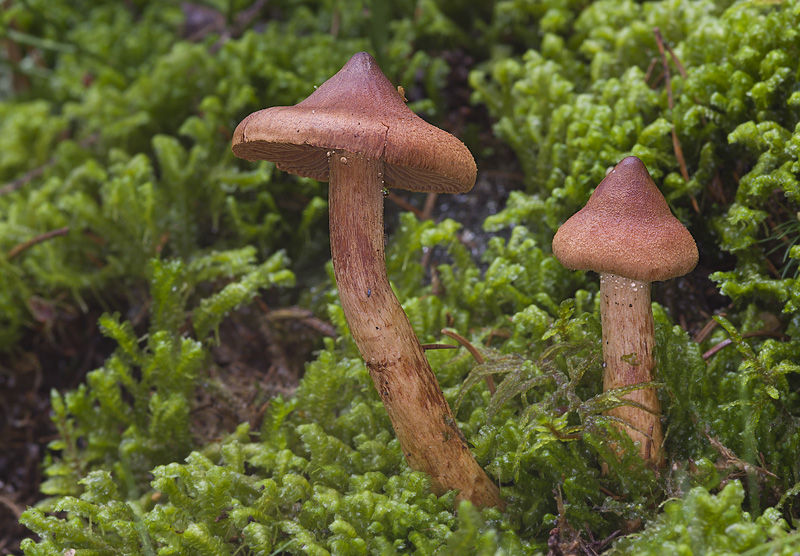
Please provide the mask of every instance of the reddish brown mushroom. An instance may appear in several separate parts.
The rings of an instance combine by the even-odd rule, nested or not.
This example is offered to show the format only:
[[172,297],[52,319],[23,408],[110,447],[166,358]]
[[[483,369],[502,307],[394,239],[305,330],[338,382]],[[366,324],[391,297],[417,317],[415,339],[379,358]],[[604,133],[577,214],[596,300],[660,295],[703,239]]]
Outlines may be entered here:
[[292,107],[273,107],[249,115],[235,130],[232,148],[235,155],[250,160],[271,160],[284,171],[329,182],[329,208],[332,262],[346,320],[391,420],[410,468],[430,474],[434,492],[441,494],[450,489],[459,489],[459,497],[482,506],[502,506],[498,489],[475,461],[444,397],[413,328],[391,288],[385,269],[383,215],[383,187],[398,187],[411,190],[453,193],[470,191],[476,177],[476,167],[470,151],[455,137],[429,124],[412,112],[369,54],[360,52],[305,100]]
[[[672,214],[665,200],[640,159],[631,156],[622,160],[597,187],[585,206],[560,227],[553,240],[553,253],[563,265],[574,270],[592,270],[599,273],[605,391],[653,381],[655,363],[653,351],[655,342],[650,292],[652,281],[661,281],[686,274],[694,268],[698,260],[697,247],[690,233]],[[657,464],[662,461],[661,447],[663,439],[660,403],[654,388],[643,388],[621,397],[630,403],[611,410],[607,413],[627,424],[624,429],[635,442],[639,442],[642,457]]]

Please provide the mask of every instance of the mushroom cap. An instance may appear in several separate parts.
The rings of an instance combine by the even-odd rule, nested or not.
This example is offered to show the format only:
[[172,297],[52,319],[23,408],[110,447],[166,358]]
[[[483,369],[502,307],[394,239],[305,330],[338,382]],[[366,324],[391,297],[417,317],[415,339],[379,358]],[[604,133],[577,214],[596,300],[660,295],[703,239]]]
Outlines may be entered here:
[[237,127],[233,135],[232,150],[236,156],[249,160],[271,160],[281,170],[322,181],[329,180],[329,152],[335,150],[345,150],[372,159],[381,159],[385,162],[384,181],[386,186],[412,190],[457,193],[469,191],[475,183],[477,170],[473,157],[465,145],[452,135],[424,121],[407,107],[400,93],[383,74],[372,56],[362,51],[354,55],[340,71],[320,86],[306,99],[294,106],[268,108],[249,115]]
[[573,270],[592,270],[599,273],[612,273],[626,278],[648,282],[665,280],[687,274],[697,265],[698,251],[694,240],[689,232],[672,214],[666,201],[639,158],[631,156],[622,160],[598,185],[585,206],[560,227],[553,240],[553,253],[564,266]]

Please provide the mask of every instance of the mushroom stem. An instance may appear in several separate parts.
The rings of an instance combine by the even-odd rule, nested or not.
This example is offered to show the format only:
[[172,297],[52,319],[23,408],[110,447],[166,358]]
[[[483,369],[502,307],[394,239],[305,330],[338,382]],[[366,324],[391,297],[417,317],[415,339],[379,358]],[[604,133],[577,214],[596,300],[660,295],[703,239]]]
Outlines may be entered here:
[[352,334],[390,418],[409,467],[427,473],[432,479],[432,489],[438,496],[451,489],[459,489],[459,499],[467,499],[480,506],[503,506],[498,489],[474,459],[444,397],[411,324],[390,286],[385,265],[383,215],[383,182],[384,162],[371,160],[350,152],[337,150],[330,153],[329,207],[331,246],[335,277],[344,313]]
[[[605,366],[604,375],[604,391],[653,381],[655,363],[653,351],[655,343],[655,336],[651,302],[651,283],[622,277],[611,273],[600,273],[600,287],[603,354]],[[663,435],[660,419],[661,408],[655,388],[643,388],[620,397],[635,403],[642,407],[626,405],[611,410],[606,413],[620,419],[631,426],[620,426],[634,442],[639,442],[641,457],[657,465],[662,463],[661,450]]]

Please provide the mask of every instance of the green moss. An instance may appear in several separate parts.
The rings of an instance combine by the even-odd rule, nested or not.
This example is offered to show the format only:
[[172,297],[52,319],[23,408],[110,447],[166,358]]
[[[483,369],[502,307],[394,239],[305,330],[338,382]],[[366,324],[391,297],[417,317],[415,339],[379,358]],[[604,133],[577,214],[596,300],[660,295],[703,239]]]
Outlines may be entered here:
[[198,338],[205,339],[226,313],[249,301],[263,288],[292,284],[292,273],[283,267],[287,261],[281,252],[261,265],[255,267],[253,249],[247,249],[245,253],[220,253],[197,260],[188,268],[178,260],[167,261],[153,260],[150,265],[153,323],[145,342],[137,337],[130,322],[122,322],[118,314],[102,316],[99,325],[104,335],[117,343],[118,348],[102,367],[89,373],[84,386],[63,395],[54,390],[51,395],[54,422],[61,436],[48,447],[61,453],[59,461],[47,469],[48,479],[41,487],[43,492],[52,496],[74,495],[82,491],[78,484],[94,470],[113,471],[117,481],[127,489],[127,496],[135,498],[147,482],[147,475],[154,465],[174,461],[185,456],[194,447],[190,426],[191,401],[207,367],[207,351],[201,340],[185,337],[181,333],[186,310],[195,290],[201,282],[221,276],[236,279],[219,292],[203,299],[193,308]]
[[744,489],[739,481],[730,482],[715,496],[700,487],[691,490],[683,500],[672,500],[665,504],[663,514],[640,534],[625,539],[616,543],[612,554],[670,555],[677,554],[771,554],[788,555],[795,554],[800,544],[800,535],[791,533],[788,525],[778,511],[769,511],[755,520],[740,508],[744,498]]
[[[482,367],[461,356],[432,356],[450,402],[460,399],[458,414],[464,421],[463,429],[487,471],[504,485],[501,493],[511,503],[505,513],[487,509],[481,516],[473,511],[457,521],[451,512],[454,492],[438,499],[428,492],[428,478],[408,470],[362,360],[355,358],[351,341],[330,342],[310,366],[290,404],[275,400],[256,441],[244,427],[220,445],[211,445],[191,453],[185,463],[169,463],[156,469],[151,486],[161,497],[146,515],[149,541],[171,553],[183,550],[211,550],[223,539],[235,538],[233,545],[261,551],[276,545],[282,537],[295,541],[282,549],[296,554],[381,552],[387,550],[424,554],[453,549],[472,538],[485,553],[505,548],[523,554],[541,550],[559,511],[551,489],[560,484],[565,502],[564,518],[606,536],[619,527],[621,520],[651,517],[665,486],[631,450],[622,460],[609,448],[609,441],[626,442],[601,414],[616,402],[601,393],[598,319],[592,311],[574,316],[576,308],[594,310],[588,293],[549,312],[551,300],[539,307],[534,301],[538,290],[564,272],[531,243],[520,226],[508,241],[496,240],[491,247],[496,267],[512,268],[519,260],[538,261],[538,273],[522,273],[514,280],[490,270],[482,274],[468,258],[461,259],[465,266],[442,264],[438,270],[466,288],[444,295],[438,302],[451,313],[492,320],[493,313],[479,310],[487,302],[519,309],[507,327],[511,333],[504,347],[486,351],[487,361]],[[451,240],[456,229],[446,222],[436,225],[406,218],[396,243],[404,254],[412,238],[429,236],[429,248],[444,249],[457,261],[461,246]],[[47,520],[39,510],[30,510],[24,520],[35,531],[47,529]],[[479,380],[488,372],[502,379],[494,399]],[[421,292],[407,304],[411,317],[429,295]],[[685,365],[684,354],[670,355],[669,367]],[[134,341],[118,333],[122,348]],[[610,467],[608,476],[601,472],[601,461]],[[95,535],[105,538],[100,522]],[[480,297],[457,292],[481,291]],[[688,485],[701,480],[686,476]],[[112,468],[116,481],[124,476]],[[207,270],[208,262],[192,267]],[[472,338],[478,343],[485,331]]]
[[[531,554],[548,552],[553,527],[577,531],[586,545],[643,521],[644,530],[615,544],[619,553],[790,553],[795,549],[800,440],[798,281],[800,109],[797,92],[800,14],[796,3],[705,1],[498,2],[493,5],[469,2],[270,2],[257,29],[184,41],[180,8],[136,1],[126,9],[30,0],[3,13],[25,37],[39,38],[44,62],[27,72],[32,88],[0,109],[0,179],[6,182],[37,169],[0,196],[0,248],[7,252],[41,233],[68,226],[69,233],[0,259],[0,348],[8,350],[34,323],[31,298],[110,309],[99,327],[119,348],[75,390],[51,396],[58,436],[45,463],[47,501],[23,514],[23,523],[41,538],[24,542],[25,553],[130,554]],[[480,364],[464,350],[427,353],[478,462],[501,486],[506,512],[461,504],[454,514],[455,492],[435,498],[424,475],[408,470],[383,407],[347,330],[328,265],[324,185],[233,158],[228,137],[241,117],[260,107],[296,103],[361,49],[372,49],[394,82],[419,89],[414,107],[435,121],[452,113],[447,88],[471,55],[479,63],[470,76],[474,100],[490,110],[496,135],[517,153],[527,190],[512,192],[504,209],[483,222],[488,244],[478,261],[462,241],[463,225],[453,219],[421,222],[404,213],[388,243],[387,267],[394,287],[422,343],[439,343],[445,326],[462,333],[484,357]],[[629,153],[642,157],[675,211],[699,240],[702,263],[732,305],[700,345],[656,303],[657,383],[665,410],[669,467],[649,470],[603,412],[620,403],[619,392],[603,393],[595,277],[567,271],[550,255],[551,234],[585,201],[610,166]],[[302,299],[338,329],[308,364],[295,396],[272,399],[258,431],[243,424],[218,443],[192,436],[194,394],[207,375],[209,339],[227,316],[268,288],[291,286],[296,275],[303,293],[276,297],[279,305]],[[669,53],[673,107],[664,86],[654,25],[686,69],[685,78]],[[149,323],[140,330],[119,315],[146,302],[150,307]],[[230,26],[243,3],[210,2]],[[469,126],[462,133],[481,156],[493,153]],[[673,126],[684,156],[688,180],[674,149]],[[493,396],[485,382],[490,375],[498,386]],[[781,334],[762,335],[776,321]],[[438,265],[423,265],[423,251]]]
[[[265,106],[295,104],[341,67],[352,53],[369,47],[361,32],[372,25],[355,3],[338,6],[342,18],[356,26],[340,38],[329,33],[332,15],[329,9],[312,10],[292,2],[292,18],[276,17],[263,28],[247,31],[234,40],[222,40],[217,33],[207,33],[201,42],[182,39],[183,16],[180,7],[141,2],[124,9],[85,2],[62,2],[55,8],[47,2],[31,1],[3,12],[2,19],[18,27],[17,40],[33,37],[61,47],[47,52],[47,67],[29,75],[31,102],[20,99],[0,105],[0,183],[19,178],[0,197],[0,250],[6,252],[52,230],[68,227],[68,234],[23,250],[13,262],[0,261],[5,279],[0,287],[0,350],[9,350],[37,317],[26,301],[66,295],[67,302],[85,311],[88,304],[109,304],[144,285],[146,262],[155,255],[189,258],[200,252],[254,246],[265,253],[292,246],[297,267],[319,280],[317,261],[326,254],[325,187],[310,180],[274,175],[272,164],[251,165],[235,158],[230,151],[230,136],[237,123],[250,112]],[[428,90],[439,91],[445,78],[443,62],[418,51],[409,62],[412,41],[434,36],[416,28],[399,31],[382,56],[386,72],[399,83],[414,83],[417,74],[424,74]],[[42,64],[32,61],[14,68],[19,73]],[[434,113],[440,106],[427,100],[423,107]],[[422,14],[435,16],[433,3]]]

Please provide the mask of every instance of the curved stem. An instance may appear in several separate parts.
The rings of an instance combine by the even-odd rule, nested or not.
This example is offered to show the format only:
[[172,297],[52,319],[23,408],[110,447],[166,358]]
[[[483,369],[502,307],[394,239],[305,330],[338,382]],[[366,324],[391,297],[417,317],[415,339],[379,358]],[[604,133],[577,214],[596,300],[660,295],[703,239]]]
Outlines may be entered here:
[[351,331],[390,418],[410,468],[431,475],[433,492],[439,495],[450,489],[460,489],[459,499],[468,499],[480,506],[502,506],[498,488],[477,464],[462,435],[426,358],[422,347],[406,315],[392,290],[386,273],[384,247],[382,175],[384,170],[382,161],[368,159],[345,151],[334,151],[330,157],[330,189],[329,200],[331,247],[335,276],[345,316]]
[[[653,381],[655,364],[654,355],[655,336],[650,294],[651,282],[632,280],[608,273],[600,273],[601,313],[604,369],[604,391]],[[645,388],[627,394],[622,398],[636,402],[650,411],[631,406],[622,406],[611,410],[607,413],[632,425],[623,429],[634,441],[640,443],[640,451],[642,458],[659,465],[662,461],[661,446],[664,439],[660,420],[661,406],[654,388]]]

